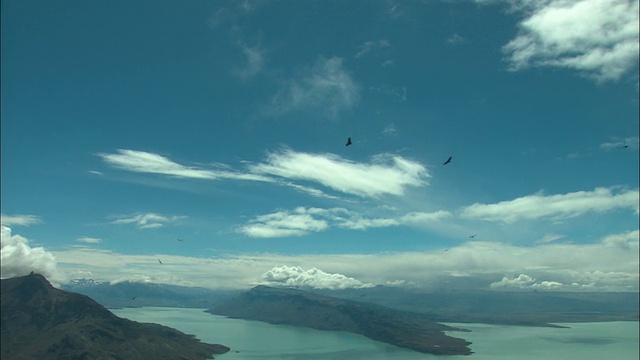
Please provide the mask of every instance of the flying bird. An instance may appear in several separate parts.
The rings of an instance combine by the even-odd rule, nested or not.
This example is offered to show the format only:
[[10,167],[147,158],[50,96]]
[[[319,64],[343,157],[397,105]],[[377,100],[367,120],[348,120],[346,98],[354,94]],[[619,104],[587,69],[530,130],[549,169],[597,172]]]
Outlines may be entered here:
[[179,238],[178,237],[177,241],[182,242],[183,240]]
[[136,296],[135,296],[130,299],[133,300],[134,300],[138,297]]
[[349,146],[352,145],[352,142],[350,137],[348,137],[345,146]]
[[159,258],[158,261],[160,264],[163,264],[161,260]]
[[452,159],[452,156],[451,156],[442,164],[445,165],[446,165],[450,163]]
[[469,236],[469,238],[475,238],[476,234]]

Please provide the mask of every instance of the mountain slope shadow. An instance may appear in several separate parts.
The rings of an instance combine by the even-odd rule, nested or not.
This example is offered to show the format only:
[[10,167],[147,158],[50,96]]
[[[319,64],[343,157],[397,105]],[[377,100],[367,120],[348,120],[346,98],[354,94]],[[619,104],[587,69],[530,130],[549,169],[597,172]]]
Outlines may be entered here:
[[214,354],[222,354],[230,349],[222,345],[202,343],[192,335],[188,335],[171,328],[156,324],[137,322],[117,317],[105,308],[86,296],[56,289],[41,275],[32,273],[31,275],[1,280],[1,340],[0,355],[1,359],[101,359],[177,359],[184,360],[209,359]]

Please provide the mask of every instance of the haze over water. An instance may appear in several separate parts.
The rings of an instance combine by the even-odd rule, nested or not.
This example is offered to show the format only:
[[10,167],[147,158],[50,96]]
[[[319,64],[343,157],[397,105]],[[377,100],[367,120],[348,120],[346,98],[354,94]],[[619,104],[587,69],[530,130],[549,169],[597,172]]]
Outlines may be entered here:
[[[375,341],[354,333],[335,331],[322,331],[283,325],[273,325],[255,321],[228,318],[203,313],[204,309],[145,307],[110,310],[118,316],[141,322],[153,322],[172,327],[189,334],[195,334],[201,341],[221,344],[231,348],[231,352],[215,357],[222,360],[281,359],[285,360],[320,359],[378,360],[387,359],[402,360],[443,359],[442,356],[424,354]],[[601,323],[578,323],[564,324],[570,329],[478,324],[447,324],[473,330],[469,333],[449,332],[450,336],[461,337],[472,342],[471,348],[475,353],[470,356],[448,356],[447,359],[487,360],[491,359],[558,360],[576,359],[587,360],[614,359],[618,360],[639,359],[638,341],[639,337],[638,322],[605,322]]]

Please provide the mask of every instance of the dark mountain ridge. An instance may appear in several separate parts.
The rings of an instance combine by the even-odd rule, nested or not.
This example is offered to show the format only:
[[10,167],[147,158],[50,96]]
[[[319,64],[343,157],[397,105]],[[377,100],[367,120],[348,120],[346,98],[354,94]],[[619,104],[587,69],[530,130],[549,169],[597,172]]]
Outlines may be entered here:
[[193,336],[182,333],[174,329],[156,324],[140,323],[117,317],[102,306],[86,296],[53,288],[49,282],[41,275],[32,273],[31,275],[1,280],[1,340],[0,355],[3,360],[20,359],[148,359],[152,358],[163,359],[198,360],[211,358],[213,354],[221,354],[227,352],[230,348],[220,345],[202,343]]
[[371,339],[422,352],[435,354],[466,355],[471,354],[467,341],[446,335],[443,331],[468,331],[429,321],[426,317],[377,305],[326,296],[299,290],[257,286],[249,291],[221,305],[208,310],[211,314],[262,321],[274,324],[284,324],[324,330],[347,331],[363,335]]

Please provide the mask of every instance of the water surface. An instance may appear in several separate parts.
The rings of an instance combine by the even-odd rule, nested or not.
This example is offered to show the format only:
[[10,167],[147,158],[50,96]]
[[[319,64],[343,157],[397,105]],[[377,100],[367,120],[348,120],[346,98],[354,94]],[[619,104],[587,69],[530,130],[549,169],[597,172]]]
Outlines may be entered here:
[[473,332],[448,332],[449,336],[460,337],[472,342],[471,348],[474,354],[467,356],[441,356],[425,354],[375,341],[362,336],[344,331],[323,331],[283,325],[273,325],[251,320],[231,319],[206,313],[201,309],[145,307],[111,310],[118,316],[136,321],[159,323],[196,336],[205,342],[222,344],[232,349],[229,353],[215,356],[221,360],[289,360],[318,359],[381,360],[385,359],[404,360],[432,359],[471,360],[515,359],[532,360],[565,360],[569,359],[592,360],[612,359],[621,360],[637,360],[639,356],[638,342],[639,338],[638,322],[573,323],[560,325],[571,326],[567,329],[478,324],[446,323],[449,325],[469,329]]

